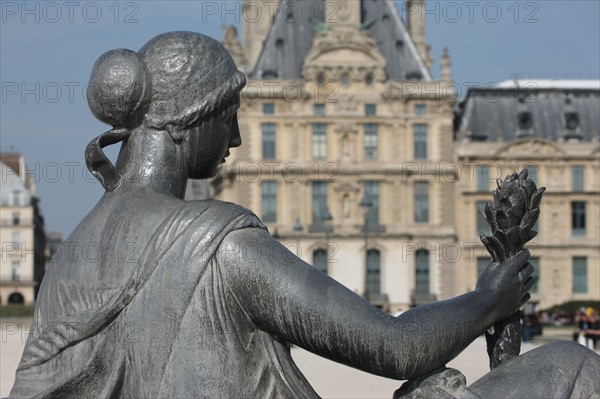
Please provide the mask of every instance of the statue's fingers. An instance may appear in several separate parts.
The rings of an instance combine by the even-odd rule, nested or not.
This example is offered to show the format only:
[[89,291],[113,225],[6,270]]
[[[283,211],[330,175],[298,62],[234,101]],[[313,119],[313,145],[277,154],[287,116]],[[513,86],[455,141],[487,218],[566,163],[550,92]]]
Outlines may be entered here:
[[527,249],[523,249],[513,257],[514,261],[514,262],[519,265],[524,265],[529,259],[531,255],[529,250]]
[[522,306],[527,302],[528,302],[531,297],[532,296],[528,293],[527,293],[523,296],[522,301],[520,306]]
[[508,260],[509,264],[518,271],[525,267],[530,256],[530,254],[529,250],[525,249],[523,249],[517,254],[512,257]]
[[536,281],[535,280],[533,277],[529,277],[525,282],[523,287],[523,291],[526,292],[527,292],[532,288]]
[[531,263],[527,262],[523,268],[521,270],[518,275],[518,277],[520,281],[524,281],[533,274],[534,270],[534,266]]

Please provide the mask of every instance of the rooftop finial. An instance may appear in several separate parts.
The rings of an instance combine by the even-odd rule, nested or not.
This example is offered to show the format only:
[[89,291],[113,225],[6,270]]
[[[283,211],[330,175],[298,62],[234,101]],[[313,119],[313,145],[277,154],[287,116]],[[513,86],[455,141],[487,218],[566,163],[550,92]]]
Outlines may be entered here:
[[444,50],[440,63],[441,70],[440,71],[440,80],[445,81],[453,81],[452,73],[451,69],[452,65],[452,62],[447,48],[445,46]]

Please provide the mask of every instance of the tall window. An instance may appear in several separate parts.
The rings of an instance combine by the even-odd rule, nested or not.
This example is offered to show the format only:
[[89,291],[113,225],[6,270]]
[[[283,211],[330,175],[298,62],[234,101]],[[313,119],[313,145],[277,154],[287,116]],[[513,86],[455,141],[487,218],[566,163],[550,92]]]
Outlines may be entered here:
[[313,107],[313,115],[316,116],[325,116],[326,111],[325,106],[325,104],[314,104]]
[[22,204],[22,192],[17,190],[16,190],[12,192],[13,206],[21,206]]
[[488,170],[487,166],[476,166],[476,175],[477,191],[482,192],[487,192],[489,189],[489,185]]
[[572,167],[572,190],[575,192],[583,192],[584,190],[584,166],[578,165]]
[[572,232],[573,236],[586,236],[586,202],[580,201],[576,201],[571,203],[572,225]]
[[538,167],[537,165],[529,164],[531,165],[527,165],[526,168],[528,171],[528,178],[536,183],[538,182]]
[[415,116],[416,115],[421,116],[426,115],[427,111],[426,105],[424,104],[415,104],[414,109]]
[[22,243],[21,234],[19,231],[13,231],[11,235],[12,237],[12,243],[16,245],[18,247],[20,247],[21,243]]
[[275,159],[276,155],[276,125],[272,123],[263,123],[262,126],[263,159]]
[[365,107],[365,115],[368,116],[375,116],[377,113],[377,105],[375,104],[366,104]]
[[16,260],[14,260],[13,262],[12,260],[12,265],[11,269],[12,275],[12,281],[20,281],[21,277],[21,265],[20,261]]
[[414,144],[414,159],[427,159],[427,124],[413,124]]
[[12,215],[12,224],[15,225],[19,225],[20,223],[20,213],[18,212],[13,212]]
[[378,125],[376,124],[369,123],[364,125],[364,142],[365,156],[365,160],[376,160],[378,156]]
[[532,257],[529,259],[529,263],[534,267],[534,272],[533,270],[532,276],[535,281],[535,283],[531,289],[530,288],[530,293],[535,294],[539,293],[540,291],[539,287],[541,286],[541,280],[540,282],[541,275],[539,258],[537,257]]
[[491,234],[491,229],[489,225],[485,219],[483,215],[484,215],[485,208],[487,201],[477,201],[476,205],[477,215],[477,234],[482,233],[486,234],[487,235]]
[[327,144],[326,125],[321,123],[313,123],[312,126],[313,133],[312,140],[312,145],[313,159],[318,160],[322,160],[327,158]]
[[579,121],[579,117],[578,113],[574,112],[568,112],[566,113],[565,114],[565,127],[569,130],[576,130],[579,126],[580,125]]
[[271,115],[275,113],[275,104],[271,103],[267,103],[263,104],[263,114],[267,115]]
[[573,260],[572,279],[573,277],[573,293],[587,293],[588,291],[587,283],[588,279],[587,272],[587,257],[574,257]]
[[323,249],[318,249],[313,252],[313,266],[318,270],[326,274],[327,274],[328,270],[328,264],[327,260],[328,255],[327,250]]
[[312,192],[313,224],[323,224],[326,210],[327,206],[327,182],[314,181],[312,184]]
[[276,222],[277,218],[277,187],[276,182],[272,181],[265,181],[261,183],[262,193],[262,220],[267,223],[272,223]]
[[415,214],[414,215],[416,223],[425,223],[429,222],[429,186],[428,182],[422,181],[415,182],[414,191]]
[[524,112],[519,112],[517,115],[517,120],[519,128],[519,129],[524,130],[528,130],[532,128],[533,126],[533,122],[532,115],[531,113],[527,111],[522,111]]
[[380,191],[379,181],[366,181],[364,184],[364,189],[365,193],[371,201],[372,205],[367,214],[367,218],[369,226],[374,226],[379,225],[379,213]]
[[421,249],[416,252],[415,267],[415,293],[420,294],[430,294],[430,272],[429,251]]
[[379,251],[373,249],[367,251],[367,279],[366,277],[367,290],[370,295],[379,295],[381,291],[380,274],[380,270],[381,256]]

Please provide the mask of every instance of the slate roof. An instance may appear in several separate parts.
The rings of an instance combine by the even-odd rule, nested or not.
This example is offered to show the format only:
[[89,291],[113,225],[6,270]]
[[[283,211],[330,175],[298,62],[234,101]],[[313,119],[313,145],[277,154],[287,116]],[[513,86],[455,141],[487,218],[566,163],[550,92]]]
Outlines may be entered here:
[[432,80],[431,74],[424,65],[420,57],[412,39],[398,13],[396,8],[391,0],[361,0],[362,17],[362,22],[376,21],[370,29],[381,52],[387,60],[386,71],[389,79],[397,81],[414,80]]
[[507,141],[524,137],[538,137],[553,141],[576,139],[582,141],[594,141],[600,139],[600,82],[596,81],[595,85],[582,85],[575,81],[570,85],[564,81],[559,85],[537,85],[535,81],[529,81],[527,86],[509,86],[503,83],[493,88],[471,88],[465,99],[460,105],[456,117],[457,139],[468,137],[476,141]]
[[[314,29],[311,23],[312,19],[324,21],[324,0],[282,0],[266,39],[261,53],[250,77],[257,79],[300,79],[304,60],[312,45]],[[398,81],[411,80],[431,80],[431,74],[425,67],[392,1],[388,0],[361,0],[361,18],[362,22],[376,21],[369,29],[373,35],[381,53],[385,56],[387,62],[386,71],[389,79]],[[283,15],[286,11],[290,15]]]

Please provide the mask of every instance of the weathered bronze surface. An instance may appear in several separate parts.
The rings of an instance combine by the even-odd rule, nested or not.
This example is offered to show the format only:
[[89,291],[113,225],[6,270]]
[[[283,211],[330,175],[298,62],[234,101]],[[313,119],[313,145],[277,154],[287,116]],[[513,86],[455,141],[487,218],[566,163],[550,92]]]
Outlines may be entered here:
[[[467,388],[459,372],[442,368],[491,326],[515,313],[527,298],[532,282],[526,249],[488,268],[479,279],[475,290],[453,299],[415,308],[395,318],[376,309],[353,292],[290,253],[271,237],[255,214],[239,206],[214,200],[186,202],[183,197],[187,179],[213,177],[231,148],[241,145],[236,113],[245,79],[221,44],[207,36],[186,32],[173,32],[152,38],[140,51],[113,50],[100,57],[93,69],[88,96],[93,114],[114,128],[94,139],[86,150],[87,165],[107,191],[65,242],[61,257],[53,260],[43,281],[30,334],[10,397],[135,397],[139,398],[226,397],[318,397],[290,357],[290,342],[325,357],[380,376],[412,380],[395,393],[399,397],[589,397],[599,392],[600,357],[584,347],[568,343],[553,344],[509,360]],[[121,142],[122,147],[115,167],[103,153],[102,147]]]

